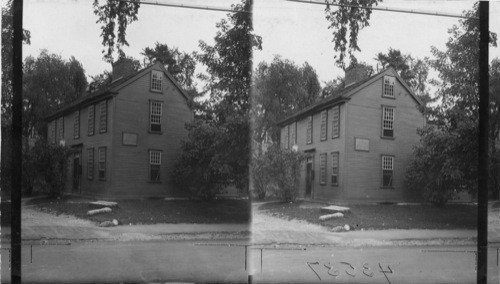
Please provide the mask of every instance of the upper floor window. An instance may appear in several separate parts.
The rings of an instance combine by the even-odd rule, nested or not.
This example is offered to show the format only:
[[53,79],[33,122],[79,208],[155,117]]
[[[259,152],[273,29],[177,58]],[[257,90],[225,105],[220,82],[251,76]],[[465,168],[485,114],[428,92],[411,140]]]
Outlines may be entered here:
[[384,76],[383,92],[383,96],[386,97],[392,98],[396,97],[394,95],[395,77],[389,76]]
[[288,126],[285,126],[284,131],[284,139],[283,144],[284,142],[284,148],[287,149],[289,148],[289,131],[290,125],[286,125]]
[[394,162],[394,157],[392,156],[382,156],[382,187],[393,187],[393,182]]
[[311,144],[313,140],[312,137],[313,128],[312,130],[313,125],[313,117],[312,115],[308,117],[307,126],[307,138],[306,142],[307,144]]
[[154,101],[150,101],[150,131],[153,132],[161,132],[161,124],[162,106],[162,102]]
[[99,147],[98,150],[98,175],[100,180],[105,180],[106,178],[106,147]]
[[326,168],[327,163],[326,158],[327,160],[327,154],[325,153],[319,155],[320,161],[320,178],[319,176],[320,184],[324,185],[325,184],[326,184],[327,177]]
[[394,112],[395,108],[393,107],[383,106],[382,109],[383,109],[382,114],[382,136],[385,137],[394,137]]
[[94,105],[90,105],[88,108],[88,136],[90,136],[94,135],[95,123],[95,118],[94,120],[95,112],[95,107]]
[[325,110],[321,112],[321,119],[320,136],[320,140],[323,141],[327,139],[327,110]]
[[74,139],[78,139],[80,136],[80,110],[76,111],[74,119]]
[[331,180],[331,184],[334,186],[338,185],[339,181],[339,152],[333,152],[332,155],[332,165]]
[[151,90],[161,92],[162,90],[162,82],[163,72],[154,70],[151,73]]
[[297,139],[296,134],[297,128],[297,124],[298,123],[294,122],[290,125],[290,142],[292,146],[297,144]]
[[99,132],[101,133],[105,133],[107,130],[107,100],[103,100],[105,101],[100,102],[99,106],[100,111],[99,124]]
[[50,122],[49,127],[49,141],[52,143],[56,143],[56,121],[54,118],[54,120]]
[[60,117],[57,121],[57,133],[58,141],[63,140],[64,138],[64,117]]
[[337,138],[339,137],[340,129],[340,106],[338,105],[332,108],[332,138]]
[[154,150],[150,150],[149,153],[149,168],[150,166],[149,173],[149,180],[153,182],[158,182],[160,181],[160,177],[161,157],[161,151]]

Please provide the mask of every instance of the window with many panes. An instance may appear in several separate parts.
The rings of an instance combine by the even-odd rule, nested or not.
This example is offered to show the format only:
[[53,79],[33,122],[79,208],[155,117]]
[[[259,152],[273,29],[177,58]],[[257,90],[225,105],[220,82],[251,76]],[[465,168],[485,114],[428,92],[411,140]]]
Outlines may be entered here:
[[313,124],[313,116],[309,116],[307,123],[307,138],[306,142],[307,144],[311,144],[313,140],[312,137],[313,128],[312,130]]
[[290,140],[291,146],[296,145],[297,143],[296,130],[297,132],[297,123],[295,122],[291,124],[290,129]]
[[160,178],[161,158],[161,151],[155,150],[150,150],[149,153],[149,180],[153,182],[157,182],[161,181]]
[[162,102],[154,101],[150,101],[150,131],[153,132],[161,132],[161,124],[162,106]]
[[395,81],[395,77],[389,76],[384,76],[383,92],[383,96],[386,97],[393,98],[395,97],[394,92]]
[[382,156],[382,187],[393,187],[393,183],[394,165],[394,157],[392,156],[384,156],[386,155]]
[[94,148],[90,148],[88,149],[87,150],[87,176],[89,180],[92,180],[94,176]]
[[54,119],[49,125],[50,128],[49,133],[49,141],[52,143],[56,143],[56,120]]
[[337,138],[339,137],[340,129],[340,106],[334,106],[332,110],[332,138]]
[[383,106],[382,109],[382,136],[385,137],[394,137],[394,118],[395,108],[393,107]]
[[320,184],[324,185],[325,183],[326,185],[327,175],[327,171],[326,167],[327,163],[327,154],[325,153],[319,155],[320,161],[320,178],[319,176]]
[[162,79],[163,75],[161,71],[159,71],[153,70],[151,73],[151,90],[161,92],[162,90]]
[[288,126],[285,126],[284,131],[284,139],[283,144],[284,142],[284,148],[287,149],[289,148],[289,137],[290,125],[286,125]]
[[94,135],[95,123],[95,107],[94,105],[90,105],[88,108],[88,136],[90,136]]
[[64,139],[64,117],[60,117],[57,121],[57,135],[58,139],[56,140],[60,141]]
[[331,185],[336,186],[339,184],[339,152],[333,152],[332,155],[332,162],[331,181]]
[[320,140],[323,141],[327,139],[327,110],[325,110],[321,112],[321,119],[320,136]]
[[105,180],[106,178],[106,147],[99,147],[98,150],[98,175],[100,180]]
[[80,112],[79,110],[75,112],[74,123],[74,139],[78,139],[80,136]]
[[101,133],[105,133],[107,130],[107,100],[103,100],[105,101],[100,102],[99,107],[100,111],[99,124],[99,132]]

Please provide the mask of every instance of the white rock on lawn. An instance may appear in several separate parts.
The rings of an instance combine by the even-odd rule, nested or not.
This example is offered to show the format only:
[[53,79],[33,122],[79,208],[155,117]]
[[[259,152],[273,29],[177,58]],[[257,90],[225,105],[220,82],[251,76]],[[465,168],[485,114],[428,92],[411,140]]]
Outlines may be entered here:
[[87,214],[87,215],[91,216],[97,214],[103,213],[107,213],[112,211],[112,209],[108,207],[104,207],[106,208],[97,209],[88,211]]
[[320,216],[319,219],[320,221],[324,221],[330,219],[336,218],[340,218],[344,217],[344,214],[339,212],[336,212],[338,213],[324,215]]

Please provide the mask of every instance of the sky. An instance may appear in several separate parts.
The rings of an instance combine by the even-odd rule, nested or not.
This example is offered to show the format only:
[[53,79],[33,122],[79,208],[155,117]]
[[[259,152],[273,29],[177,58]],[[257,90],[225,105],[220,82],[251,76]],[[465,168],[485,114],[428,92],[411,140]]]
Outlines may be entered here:
[[[333,38],[324,14],[324,6],[291,2],[283,0],[254,0],[253,16],[255,33],[261,36],[263,41],[262,50],[254,52],[254,66],[263,61],[271,62],[275,54],[301,65],[307,61],[317,72],[321,84],[342,75],[343,71],[335,66],[334,61]],[[88,76],[96,75],[106,70],[111,70],[111,65],[103,61],[100,33],[100,25],[96,24],[97,16],[93,14],[92,0],[24,0],[24,28],[31,31],[31,45],[24,45],[23,56],[37,56],[43,48],[68,60],[72,55],[81,62]],[[362,50],[355,55],[359,60],[375,65],[374,57],[379,52],[386,52],[391,47],[418,58],[431,57],[431,45],[443,50],[448,37],[448,29],[459,22],[457,18],[429,16],[381,11],[373,11],[369,26],[360,31],[358,44]],[[227,16],[225,12],[142,5],[139,11],[138,20],[128,26],[127,37],[130,46],[125,48],[126,55],[140,59],[143,48],[153,46],[155,42],[166,43],[188,53],[199,50],[199,40],[212,44],[217,31],[216,23]],[[458,14],[464,10],[472,8],[473,2],[467,1],[430,1],[426,0],[410,1],[393,0],[381,2],[380,7],[400,8]],[[157,0],[166,3],[179,3],[229,8],[232,3],[238,3],[238,0],[219,0],[215,1],[189,0]],[[490,2],[490,30],[500,34],[500,18],[493,15],[500,15],[500,2]],[[500,48],[490,48],[490,58],[500,57]],[[201,73],[204,69],[199,66],[196,70]]]

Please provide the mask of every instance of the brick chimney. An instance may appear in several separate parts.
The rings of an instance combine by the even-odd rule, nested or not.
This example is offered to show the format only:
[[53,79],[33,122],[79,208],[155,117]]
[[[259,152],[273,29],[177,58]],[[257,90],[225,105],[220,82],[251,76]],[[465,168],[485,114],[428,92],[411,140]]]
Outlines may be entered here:
[[345,71],[345,87],[347,87],[353,84],[369,77],[369,74],[367,69],[366,66],[354,63],[347,67]]
[[135,68],[134,67],[134,62],[132,59],[126,58],[121,58],[112,64],[112,81],[114,81],[123,77],[125,77],[132,74],[136,72]]

